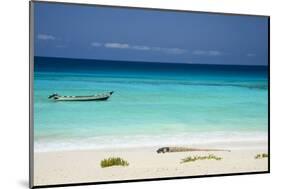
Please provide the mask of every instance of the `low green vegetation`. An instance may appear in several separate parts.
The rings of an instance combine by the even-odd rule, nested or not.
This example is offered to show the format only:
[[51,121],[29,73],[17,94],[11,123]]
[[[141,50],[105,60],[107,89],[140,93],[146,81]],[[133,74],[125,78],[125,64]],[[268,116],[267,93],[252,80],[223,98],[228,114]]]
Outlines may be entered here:
[[190,156],[186,157],[187,158],[182,159],[181,163],[193,162],[199,160],[221,160],[222,158],[223,157],[219,157],[212,154],[207,155],[209,156],[192,156],[194,157]]
[[255,156],[255,160],[256,159],[268,158],[268,154],[264,153],[260,154],[258,154]]
[[117,157],[109,157],[111,158],[103,159],[100,164],[102,168],[114,166],[127,166],[130,164],[127,161],[122,159],[123,158]]

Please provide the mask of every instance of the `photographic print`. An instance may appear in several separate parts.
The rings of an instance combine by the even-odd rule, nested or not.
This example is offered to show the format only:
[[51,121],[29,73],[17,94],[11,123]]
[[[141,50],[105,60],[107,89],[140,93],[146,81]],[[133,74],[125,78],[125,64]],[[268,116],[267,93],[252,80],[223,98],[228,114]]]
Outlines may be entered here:
[[33,1],[31,5],[31,113],[31,187],[68,185],[82,183],[97,183],[195,177],[221,175],[269,172],[269,17],[244,15],[135,8],[59,3],[39,2]]

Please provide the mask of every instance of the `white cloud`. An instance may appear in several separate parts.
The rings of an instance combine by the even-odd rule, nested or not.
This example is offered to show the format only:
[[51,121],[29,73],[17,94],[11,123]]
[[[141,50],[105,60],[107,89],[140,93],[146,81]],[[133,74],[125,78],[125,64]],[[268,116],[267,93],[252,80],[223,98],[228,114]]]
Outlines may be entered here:
[[169,54],[170,53],[177,54],[182,54],[187,52],[187,50],[178,48],[172,48],[168,49]]
[[110,42],[102,44],[100,43],[94,42],[90,44],[94,47],[102,47],[102,46],[106,48],[126,49],[142,51],[156,51],[164,53],[173,54],[182,54],[187,52],[187,50],[186,49],[176,48],[171,48],[155,47],[143,45],[135,45],[124,43],[120,43]]
[[38,34],[37,37],[39,40],[55,40],[56,39],[53,35],[43,34]]
[[168,53],[173,54],[181,54],[186,52],[186,50],[178,48],[168,48],[154,47],[139,45],[132,45],[124,43],[106,43],[103,45],[107,48],[111,48],[128,49],[136,50],[147,51],[156,51]]
[[129,44],[121,43],[106,43],[103,45],[107,48],[113,48],[126,49],[130,48]]
[[102,44],[97,42],[93,42],[92,44],[91,42],[91,46],[95,47],[99,47],[103,45]]
[[204,50],[196,50],[191,53],[194,55],[198,55],[213,56],[219,56],[223,54],[222,52],[215,50],[206,50],[208,51]]
[[140,46],[136,45],[131,47],[133,48],[131,49],[138,50],[151,50],[151,47],[145,46]]
[[[126,49],[142,51],[156,51],[161,53],[172,54],[176,54],[174,55],[188,53],[190,52],[186,49],[178,48],[176,47],[172,48],[160,47],[141,45],[135,45],[124,43],[118,43],[114,42],[102,43],[95,42],[91,43],[91,46],[96,47],[114,48],[117,49]],[[222,52],[217,50],[195,50],[189,53],[199,56],[219,56],[224,54],[226,54]],[[251,55],[249,56],[254,56],[252,55]]]
[[208,51],[208,54],[211,56],[218,56],[222,54],[220,51],[215,50],[212,50]]
[[173,54],[182,54],[187,52],[187,50],[178,48],[167,48],[155,47],[150,48],[155,51],[166,52],[164,53]]

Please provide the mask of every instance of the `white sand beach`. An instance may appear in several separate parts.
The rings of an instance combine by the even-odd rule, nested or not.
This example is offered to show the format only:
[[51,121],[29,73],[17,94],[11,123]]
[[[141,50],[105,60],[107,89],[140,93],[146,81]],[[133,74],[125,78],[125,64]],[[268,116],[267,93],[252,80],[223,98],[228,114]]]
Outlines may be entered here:
[[[177,152],[161,154],[156,153],[157,147],[146,148],[116,149],[92,150],[45,152],[36,152],[34,159],[34,171],[35,175],[34,184],[39,185],[91,182],[108,181],[153,178],[204,175],[221,174],[230,173],[259,172],[268,170],[268,158],[255,159],[255,156],[260,153],[267,153],[267,142],[251,143],[252,142],[244,143],[237,143],[227,144],[228,147],[222,145],[196,146],[196,148],[211,148],[209,149],[219,148],[231,150],[230,152],[222,151],[211,151]],[[111,157],[121,157],[129,162],[129,166],[124,167],[120,166],[101,168],[100,163],[102,159]],[[206,156],[212,154],[223,158],[220,160],[200,160],[193,162],[181,163],[182,159],[188,156]]]

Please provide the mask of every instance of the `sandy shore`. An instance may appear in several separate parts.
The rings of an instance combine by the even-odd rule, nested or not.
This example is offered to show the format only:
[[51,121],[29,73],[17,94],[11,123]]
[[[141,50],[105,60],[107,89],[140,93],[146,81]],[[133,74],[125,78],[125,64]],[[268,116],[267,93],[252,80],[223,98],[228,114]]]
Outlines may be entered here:
[[[268,159],[254,159],[255,155],[259,153],[267,153],[267,143],[255,144],[249,143],[241,148],[237,148],[238,144],[234,144],[228,148],[224,147],[222,148],[231,150],[231,152],[213,151],[215,152],[179,152],[160,154],[155,153],[158,147],[111,150],[94,150],[72,151],[48,152],[36,152],[34,159],[34,185],[44,185],[68,183],[92,182],[135,179],[155,178],[164,177],[187,176],[215,174],[246,172],[259,172],[268,170]],[[100,160],[113,156],[116,157],[121,157],[129,162],[129,166],[125,167],[118,166],[106,168],[100,168]],[[203,156],[211,154],[224,158],[221,160],[199,160],[194,162],[184,163],[180,163],[182,159],[188,156],[201,155]],[[223,147],[221,146],[208,146],[208,148]]]

